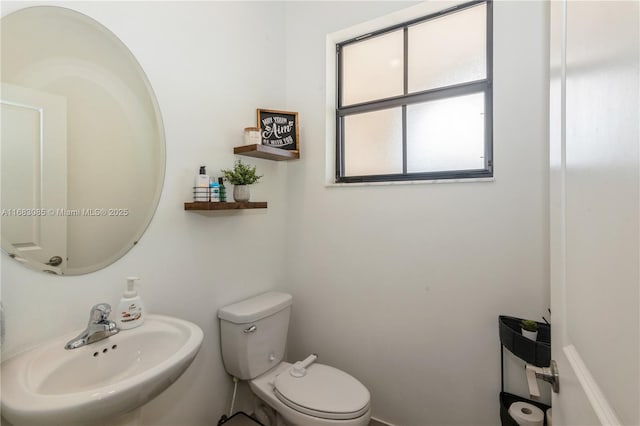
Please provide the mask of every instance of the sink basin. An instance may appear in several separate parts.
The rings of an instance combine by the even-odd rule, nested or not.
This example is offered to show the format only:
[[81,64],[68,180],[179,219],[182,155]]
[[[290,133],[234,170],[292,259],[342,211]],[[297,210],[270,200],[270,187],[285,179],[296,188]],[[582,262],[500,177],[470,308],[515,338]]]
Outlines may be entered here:
[[200,348],[203,338],[203,332],[198,326],[190,322],[166,316],[147,315],[144,324],[134,329],[124,330],[106,339],[72,350],[64,350],[65,343],[79,333],[73,332],[11,358],[1,363],[1,414],[15,426],[26,425],[66,425],[90,423],[118,417],[148,402],[172,384],[189,366]]

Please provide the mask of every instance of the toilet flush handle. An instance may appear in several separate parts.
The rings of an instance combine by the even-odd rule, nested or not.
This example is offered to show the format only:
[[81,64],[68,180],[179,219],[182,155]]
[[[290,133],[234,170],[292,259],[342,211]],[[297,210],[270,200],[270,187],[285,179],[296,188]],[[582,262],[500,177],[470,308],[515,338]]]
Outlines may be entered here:
[[255,332],[257,329],[256,325],[251,325],[251,326],[243,330],[243,332],[248,334],[249,333]]

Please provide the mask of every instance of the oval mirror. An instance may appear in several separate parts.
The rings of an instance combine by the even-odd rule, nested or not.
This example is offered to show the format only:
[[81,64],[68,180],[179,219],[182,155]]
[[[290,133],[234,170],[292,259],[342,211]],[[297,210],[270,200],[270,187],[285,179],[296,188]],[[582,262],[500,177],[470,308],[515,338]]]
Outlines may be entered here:
[[53,6],[37,6],[19,10],[2,18],[1,25],[1,211],[2,249],[15,259],[35,269],[63,275],[78,275],[98,270],[116,261],[135,245],[149,224],[158,203],[164,178],[165,162],[165,143],[161,116],[155,96],[143,70],[127,47],[111,32],[93,19],[72,10]]

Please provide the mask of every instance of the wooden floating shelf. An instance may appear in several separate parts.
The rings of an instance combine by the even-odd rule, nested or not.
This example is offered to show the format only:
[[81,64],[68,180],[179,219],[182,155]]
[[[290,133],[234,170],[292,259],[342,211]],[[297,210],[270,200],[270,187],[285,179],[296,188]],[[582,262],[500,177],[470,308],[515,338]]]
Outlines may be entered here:
[[239,146],[234,148],[234,154],[279,161],[299,159],[299,152],[297,151],[281,149],[266,145],[258,144],[251,145]]
[[184,202],[184,210],[189,211],[215,211],[230,210],[253,209],[267,208],[267,202]]

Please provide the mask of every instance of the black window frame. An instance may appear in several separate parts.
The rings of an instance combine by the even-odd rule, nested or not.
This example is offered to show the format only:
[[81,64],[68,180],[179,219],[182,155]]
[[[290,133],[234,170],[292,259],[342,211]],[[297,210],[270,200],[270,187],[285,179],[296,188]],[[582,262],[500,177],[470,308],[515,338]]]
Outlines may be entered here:
[[[452,179],[485,178],[493,177],[493,4],[493,0],[474,0],[469,2],[372,32],[358,36],[336,44],[337,83],[336,88],[336,150],[335,183],[383,182]],[[484,93],[485,106],[484,169],[479,169],[407,173],[407,105],[478,93]],[[484,79],[435,88],[408,94],[408,30],[411,26],[476,6],[481,4],[486,4],[486,75]],[[344,107],[342,103],[343,70],[342,51],[345,46],[398,30],[404,30],[404,90],[402,95],[354,104]],[[397,107],[402,107],[402,140],[403,172],[396,174],[363,175],[357,176],[344,176],[345,167],[344,158],[344,118],[350,115],[383,110]]]

